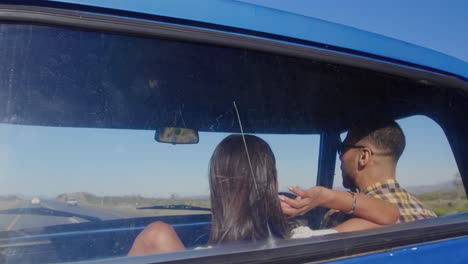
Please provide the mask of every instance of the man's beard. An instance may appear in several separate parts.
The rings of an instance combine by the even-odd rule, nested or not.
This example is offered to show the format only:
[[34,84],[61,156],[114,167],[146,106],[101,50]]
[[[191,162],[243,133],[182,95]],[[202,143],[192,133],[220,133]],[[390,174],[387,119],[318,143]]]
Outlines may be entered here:
[[356,192],[357,188],[353,180],[348,176],[342,172],[342,177],[343,181],[342,184],[344,188],[351,190],[352,192]]

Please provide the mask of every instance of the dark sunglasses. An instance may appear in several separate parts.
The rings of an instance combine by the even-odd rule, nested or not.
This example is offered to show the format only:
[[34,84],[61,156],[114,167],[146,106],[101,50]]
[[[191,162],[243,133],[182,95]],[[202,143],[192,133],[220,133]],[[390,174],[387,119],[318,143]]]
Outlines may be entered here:
[[[353,145],[341,143],[340,145],[339,143],[337,150],[339,157],[343,157],[341,156],[344,155],[345,152],[352,148],[360,149],[364,148],[368,148],[366,146],[358,145]],[[372,155],[372,150],[371,153]]]

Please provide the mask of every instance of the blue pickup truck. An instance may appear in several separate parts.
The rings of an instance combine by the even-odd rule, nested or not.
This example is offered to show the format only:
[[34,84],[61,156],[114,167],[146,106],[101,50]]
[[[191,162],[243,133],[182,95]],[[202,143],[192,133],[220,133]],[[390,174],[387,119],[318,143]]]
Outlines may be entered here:
[[[217,143],[229,133],[240,133],[240,120],[244,131],[285,146],[274,154],[293,165],[279,168],[280,181],[295,185],[289,177],[300,175],[307,186],[319,185],[331,188],[340,177],[333,174],[337,168],[337,143],[356,118],[373,113],[383,113],[397,120],[413,116],[426,116],[443,129],[453,155],[460,178],[458,188],[468,190],[468,63],[434,51],[345,26],[235,1],[210,0],[202,1],[148,1],[63,0],[59,1],[0,1],[0,210],[0,263],[52,263],[80,261],[86,263],[354,263],[368,262],[379,263],[468,263],[468,213],[458,212],[439,217],[363,231],[333,234],[303,239],[286,239],[273,242],[235,244],[214,248],[135,257],[126,256],[136,236],[149,224],[158,220],[171,224],[187,248],[207,245],[211,221],[207,169],[209,157]],[[163,128],[189,129],[196,132],[197,144],[162,144],[159,137]],[[325,211],[319,208],[290,221],[301,221],[317,229]],[[40,197],[40,203],[31,203],[31,197]],[[72,200],[80,206],[66,206]],[[307,156],[315,150],[317,156]]]

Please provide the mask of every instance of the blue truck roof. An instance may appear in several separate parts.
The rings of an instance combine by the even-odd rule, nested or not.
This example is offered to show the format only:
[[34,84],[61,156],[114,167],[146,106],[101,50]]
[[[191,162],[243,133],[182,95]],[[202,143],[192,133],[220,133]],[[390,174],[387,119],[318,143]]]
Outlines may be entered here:
[[372,54],[381,57],[422,66],[457,75],[463,79],[468,79],[468,63],[464,61],[430,49],[425,48],[402,41],[351,27],[322,20],[247,3],[227,0],[215,0],[193,1],[177,0],[157,1],[149,0],[127,1],[92,0],[54,0],[55,2],[70,3],[155,15],[170,17],[219,25],[250,30],[324,44],[362,53]]

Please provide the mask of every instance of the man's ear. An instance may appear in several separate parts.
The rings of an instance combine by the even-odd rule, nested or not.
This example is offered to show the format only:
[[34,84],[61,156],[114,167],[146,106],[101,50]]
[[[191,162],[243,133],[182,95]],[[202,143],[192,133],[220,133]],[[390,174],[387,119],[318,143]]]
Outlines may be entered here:
[[359,157],[359,165],[361,166],[365,166],[369,164],[371,160],[372,156],[370,149],[366,148],[362,148]]

